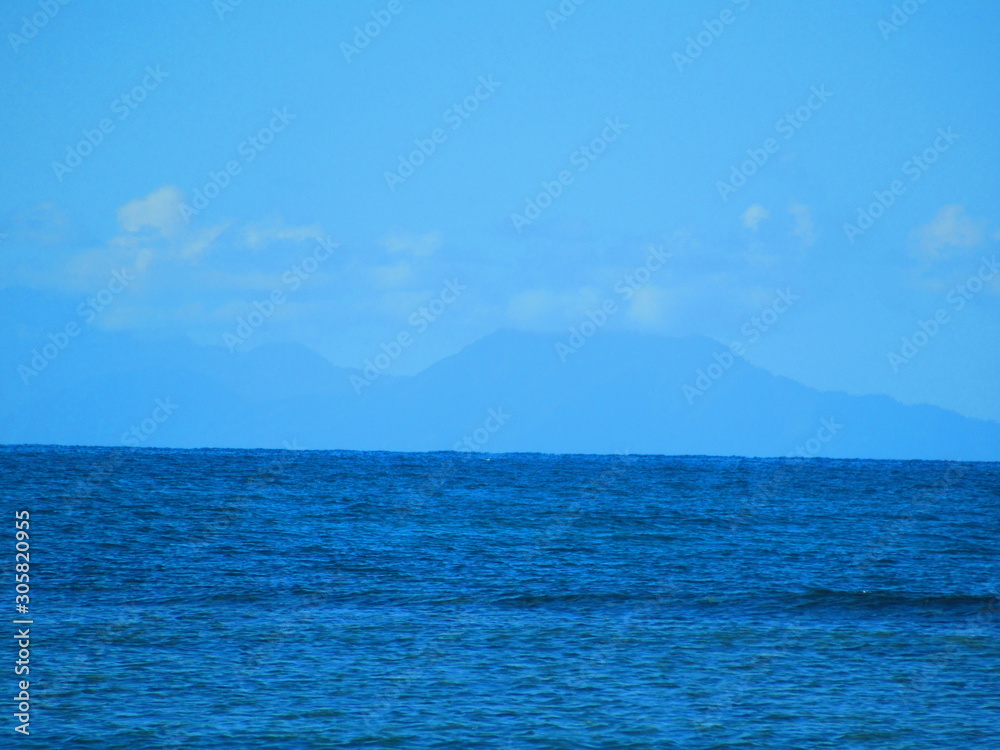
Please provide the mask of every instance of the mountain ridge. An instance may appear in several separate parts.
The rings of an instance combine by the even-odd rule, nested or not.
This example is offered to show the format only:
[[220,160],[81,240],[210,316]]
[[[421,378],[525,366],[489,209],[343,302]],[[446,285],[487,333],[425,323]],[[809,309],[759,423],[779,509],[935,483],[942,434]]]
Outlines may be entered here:
[[[412,376],[381,376],[358,394],[350,379],[361,371],[335,366],[305,346],[267,343],[238,354],[180,339],[151,342],[124,333],[89,330],[85,341],[74,342],[27,385],[16,374],[31,344],[4,330],[3,393],[0,397],[0,442],[7,444],[139,445],[156,447],[287,448],[418,451],[472,449],[493,452],[779,456],[797,455],[849,458],[1000,460],[1000,423],[970,418],[930,405],[903,405],[886,396],[819,391],[750,364],[710,338],[600,331],[566,355],[567,336],[500,329]],[[167,418],[156,422],[157,398],[174,403]]]

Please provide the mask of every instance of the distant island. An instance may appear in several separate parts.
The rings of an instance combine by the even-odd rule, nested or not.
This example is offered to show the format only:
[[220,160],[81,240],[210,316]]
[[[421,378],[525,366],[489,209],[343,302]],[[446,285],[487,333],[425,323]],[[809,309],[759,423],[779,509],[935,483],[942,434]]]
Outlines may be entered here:
[[304,346],[277,343],[234,354],[222,347],[201,346],[182,340],[147,342],[129,335],[89,331],[86,342],[70,346],[28,385],[16,373],[26,345],[7,332],[0,413],[0,441],[6,443],[181,447],[288,448],[413,451],[478,450],[490,452],[619,453],[1000,461],[1000,423],[968,418],[936,407],[903,405],[887,397],[817,391],[751,365],[718,342],[702,337],[671,338],[601,331],[566,355],[564,337],[500,330],[411,377],[380,376],[358,392],[359,370],[338,368]]

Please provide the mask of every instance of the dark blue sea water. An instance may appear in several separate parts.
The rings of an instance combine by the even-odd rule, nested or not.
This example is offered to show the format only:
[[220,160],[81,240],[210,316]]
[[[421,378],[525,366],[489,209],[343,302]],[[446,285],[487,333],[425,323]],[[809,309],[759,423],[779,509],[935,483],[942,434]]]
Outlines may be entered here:
[[[1000,748],[1000,464],[654,457],[2,448],[0,452],[6,546],[13,552],[13,511],[31,511],[32,736],[14,743],[35,748],[703,748]],[[12,669],[4,664],[4,697],[14,689]]]

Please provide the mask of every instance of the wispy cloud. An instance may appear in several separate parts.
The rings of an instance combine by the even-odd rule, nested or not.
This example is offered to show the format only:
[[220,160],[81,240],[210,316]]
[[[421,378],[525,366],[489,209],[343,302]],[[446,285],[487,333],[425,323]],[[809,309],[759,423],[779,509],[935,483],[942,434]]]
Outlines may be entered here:
[[742,219],[744,226],[752,231],[756,231],[762,221],[770,217],[770,214],[766,208],[759,204],[753,204],[746,209],[742,215]]
[[423,257],[432,255],[440,248],[443,241],[443,236],[441,232],[431,232],[417,235],[401,231],[393,231],[382,238],[379,243],[391,253],[409,253],[418,257]]
[[982,244],[986,235],[987,220],[975,220],[968,216],[963,206],[954,204],[942,207],[931,221],[917,230],[917,250],[924,259],[932,260],[942,257],[946,248],[971,248]]
[[249,248],[256,250],[263,248],[275,242],[282,241],[302,242],[311,239],[319,240],[324,237],[323,228],[318,225],[294,226],[286,226],[280,222],[276,221],[269,223],[253,223],[244,228],[242,234],[244,240]]

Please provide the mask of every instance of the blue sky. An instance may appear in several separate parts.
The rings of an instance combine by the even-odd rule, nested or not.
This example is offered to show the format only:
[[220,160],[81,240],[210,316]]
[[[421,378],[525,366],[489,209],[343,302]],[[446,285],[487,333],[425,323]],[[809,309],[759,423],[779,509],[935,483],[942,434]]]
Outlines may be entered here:
[[[410,375],[499,328],[566,333],[612,297],[622,304],[606,329],[709,336],[724,344],[743,343],[750,362],[820,389],[887,394],[907,403],[932,403],[972,416],[1000,420],[999,275],[990,264],[1000,248],[997,47],[998,7],[965,1],[838,3],[747,0],[679,3],[513,2],[491,5],[422,1],[267,4],[259,2],[15,2],[3,14],[0,215],[0,288],[21,287],[65,300],[68,311],[105,292],[91,325],[146,337],[179,336],[222,348],[244,318],[279,293],[282,300],[239,347],[284,340],[304,344],[338,365],[357,367],[422,315],[429,323],[389,372]],[[653,251],[670,255],[624,298],[615,287],[647,265]],[[462,288],[433,315],[420,312],[452,283]],[[364,26],[379,32],[354,48]]]

